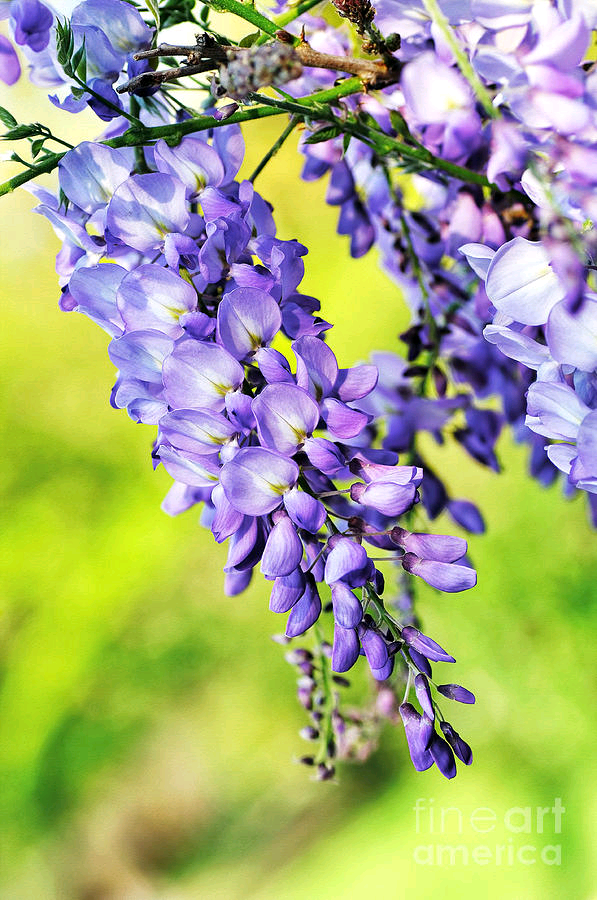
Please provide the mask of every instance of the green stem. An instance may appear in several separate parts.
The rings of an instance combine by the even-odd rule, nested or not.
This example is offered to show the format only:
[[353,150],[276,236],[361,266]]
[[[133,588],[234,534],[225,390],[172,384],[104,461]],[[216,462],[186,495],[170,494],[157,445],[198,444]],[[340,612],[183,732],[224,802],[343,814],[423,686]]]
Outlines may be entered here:
[[292,117],[282,133],[275,142],[270,149],[262,159],[250,176],[248,180],[253,183],[268,163],[276,154],[290,135],[298,123],[299,119]]
[[491,97],[476,73],[467,55],[463,50],[456,38],[448,20],[443,13],[437,0],[423,0],[424,5],[431,18],[437,25],[451,50],[456,58],[460,70],[471,86],[477,98],[490,118],[500,118],[500,113],[493,104]]
[[50,132],[48,135],[47,139],[52,140],[57,143],[69,149],[74,149],[74,145],[56,136]]
[[[274,19],[277,29],[283,29],[293,21],[300,17],[303,13],[307,12],[317,5],[321,4],[322,0],[301,0],[294,8],[282,14]],[[261,35],[256,42],[257,45],[261,45],[268,40],[267,35]]]
[[293,21],[305,12],[306,12],[322,2],[322,0],[302,0],[302,2],[297,3],[295,7],[275,18],[276,25],[281,28]]
[[119,107],[111,101],[101,95],[88,86],[86,82],[73,73],[72,76],[84,91],[94,97],[104,105],[108,107],[129,121],[136,126],[142,125],[141,121],[133,116],[123,109]]
[[323,630],[318,622],[314,627],[317,644],[317,655],[322,677],[321,684],[325,697],[325,707],[319,710],[324,713],[324,718],[322,721],[320,744],[320,749],[317,761],[324,764],[328,756],[328,748],[334,737],[332,722],[332,714],[334,705],[333,690],[331,682],[329,667],[329,660],[323,652],[322,647],[324,640]]
[[39,175],[51,172],[59,163],[65,153],[50,153],[29,169],[20,172],[15,176],[0,185],[0,197],[11,192]]
[[[271,20],[260,13],[249,3],[242,3],[237,0],[204,0],[207,4],[217,12],[231,12],[260,29],[264,33],[256,40],[256,45],[261,45],[271,38],[275,38],[278,31],[303,14],[322,2],[322,0],[303,0],[297,4],[295,8]],[[294,43],[299,43],[300,39],[296,37]]]
[[[143,146],[138,146],[134,148],[135,160],[135,170],[137,174],[150,172],[146,162]],[[140,105],[138,99],[132,95],[130,99],[130,112],[139,122]]]
[[[336,121],[334,115],[328,109],[336,100],[362,91],[362,81],[355,77],[344,80],[336,87],[314,93],[291,102],[273,99],[259,95],[264,105],[249,107],[235,113],[225,120],[216,120],[211,116],[200,116],[175,124],[151,127],[137,126],[127,130],[123,135],[101,142],[113,148],[147,146],[162,138],[175,145],[187,134],[282,114],[289,112],[296,114],[302,119],[308,118],[310,109],[319,119]],[[366,138],[373,141],[378,152],[397,152],[408,158],[417,159],[430,167],[434,167],[462,181],[492,187],[485,177],[477,173],[434,156],[429,151],[408,146],[379,132],[373,132],[369,136],[367,128],[344,123],[343,127],[360,139]],[[39,175],[51,172],[58,164],[64,153],[56,153],[48,156],[25,172],[22,172],[0,185],[0,197],[11,192]]]
[[[314,118],[332,122],[339,125],[343,131],[369,143],[379,154],[396,153],[405,158],[416,160],[433,169],[437,169],[464,182],[492,187],[486,176],[438,157],[422,146],[411,146],[363,124],[349,121],[338,122],[337,118],[330,108],[317,108],[314,113]],[[251,95],[263,104],[285,109],[288,112],[304,116],[304,100],[293,101],[274,99],[261,94]],[[310,95],[311,105],[315,106],[318,102],[328,102],[323,95],[330,92]]]
[[[415,251],[410,230],[405,215],[400,215],[400,221],[408,252],[424,303],[425,313],[432,347],[427,351],[426,368],[426,374],[422,377],[417,390],[419,396],[427,396],[428,381],[432,374],[432,370],[439,356],[440,334],[437,322],[432,312],[428,290],[420,263]],[[415,453],[415,438],[411,446],[411,453]],[[413,512],[413,508],[408,512]]]
[[237,0],[204,0],[210,8],[217,12],[230,12],[247,21],[271,37],[275,37],[280,26],[260,13],[249,3],[242,3]]
[[[187,134],[205,130],[283,114],[288,111],[284,102],[265,97],[268,102],[263,106],[250,106],[233,114],[227,119],[217,120],[210,116],[200,116],[178,123],[170,125],[130,129],[122,135],[104,142],[109,146],[116,147],[135,146],[141,142],[151,143],[161,138],[166,139],[174,144]],[[338,99],[362,91],[362,82],[356,77],[345,80],[336,87],[321,91],[296,100],[295,103],[301,118],[306,116],[309,110],[319,104],[329,104]]]

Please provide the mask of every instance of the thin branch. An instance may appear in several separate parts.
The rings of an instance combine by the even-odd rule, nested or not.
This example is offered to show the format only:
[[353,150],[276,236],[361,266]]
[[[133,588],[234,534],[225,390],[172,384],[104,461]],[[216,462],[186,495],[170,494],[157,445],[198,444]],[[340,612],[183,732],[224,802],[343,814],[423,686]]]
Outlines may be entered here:
[[262,159],[248,179],[252,184],[263,170],[267,164],[276,154],[297,125],[299,121],[296,117],[291,116],[289,123],[270,149]]
[[46,156],[39,162],[27,169],[19,173],[7,181],[0,185],[0,197],[11,192],[39,175],[51,172],[58,164],[67,151],[63,153],[51,153]]
[[[205,36],[200,36],[195,46],[162,44],[156,48],[135,53],[135,60],[179,56],[187,56],[188,65],[155,72],[149,71],[139,75],[117,88],[118,93],[131,93],[172,80],[217,68],[244,49],[233,46],[216,44]],[[380,87],[397,81],[401,70],[401,64],[397,62],[390,65],[380,61],[374,61],[324,53],[315,50],[305,41],[301,40],[294,48],[294,53],[303,66],[333,70],[357,76],[369,87]],[[293,37],[286,32],[279,31],[276,36],[284,43],[293,42]]]
[[143,89],[158,85],[178,79],[182,77],[195,75],[215,68],[216,64],[208,60],[206,60],[198,64],[175,67],[157,72],[144,72],[115,89],[120,94],[127,93],[133,94]]
[[389,84],[398,80],[401,67],[398,63],[390,69],[384,62],[333,55],[313,50],[307,42],[302,42],[294,48],[297,55],[304,66],[335,70],[358,76],[369,86],[379,86]]
[[235,52],[241,49],[233,45],[227,45],[219,44],[211,39],[208,35],[197,35],[197,41],[195,45],[172,45],[164,43],[154,48],[134,54],[134,59],[137,60],[157,58],[165,56],[187,56],[189,64],[195,64],[202,60],[214,59],[220,61],[227,61],[229,52]]

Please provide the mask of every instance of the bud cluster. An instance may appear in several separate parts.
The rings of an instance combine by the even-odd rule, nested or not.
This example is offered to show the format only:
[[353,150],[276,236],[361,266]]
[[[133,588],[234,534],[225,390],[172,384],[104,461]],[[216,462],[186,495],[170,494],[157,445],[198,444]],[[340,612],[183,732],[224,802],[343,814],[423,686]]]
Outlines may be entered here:
[[356,25],[358,31],[362,33],[365,29],[374,19],[376,12],[370,1],[371,0],[332,0],[333,4],[340,15]]
[[217,93],[241,101],[246,99],[251,93],[272,85],[284,84],[301,76],[303,69],[302,64],[296,54],[292,45],[280,42],[269,45],[253,47],[229,53],[229,62],[220,69]]

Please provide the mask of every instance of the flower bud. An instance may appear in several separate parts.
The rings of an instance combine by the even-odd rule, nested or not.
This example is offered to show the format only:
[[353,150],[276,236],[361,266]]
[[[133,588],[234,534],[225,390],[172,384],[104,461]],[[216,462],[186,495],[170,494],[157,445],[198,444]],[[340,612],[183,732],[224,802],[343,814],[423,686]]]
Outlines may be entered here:
[[372,6],[370,0],[332,0],[333,4],[340,15],[355,24],[360,33],[364,30],[366,26],[372,22],[375,16],[375,10]]

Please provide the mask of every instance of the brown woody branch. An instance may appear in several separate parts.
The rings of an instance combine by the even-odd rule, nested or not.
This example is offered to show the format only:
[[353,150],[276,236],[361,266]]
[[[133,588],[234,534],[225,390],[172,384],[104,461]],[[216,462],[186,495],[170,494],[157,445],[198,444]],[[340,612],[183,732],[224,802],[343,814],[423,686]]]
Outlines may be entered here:
[[[182,56],[187,58],[187,64],[160,71],[143,73],[117,88],[118,93],[131,93],[188,75],[193,75],[219,68],[245,49],[235,46],[218,44],[206,35],[198,35],[196,44],[192,46],[163,44],[154,49],[140,52],[134,55],[135,60]],[[303,40],[293,48],[297,58],[303,66],[328,69],[360,77],[366,87],[382,87],[398,80],[402,64],[397,62],[389,65],[385,62],[368,60],[322,53],[313,49],[306,41]],[[278,37],[284,44],[295,38],[280,30]]]

